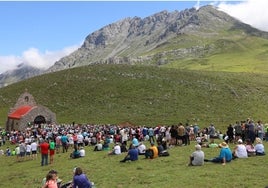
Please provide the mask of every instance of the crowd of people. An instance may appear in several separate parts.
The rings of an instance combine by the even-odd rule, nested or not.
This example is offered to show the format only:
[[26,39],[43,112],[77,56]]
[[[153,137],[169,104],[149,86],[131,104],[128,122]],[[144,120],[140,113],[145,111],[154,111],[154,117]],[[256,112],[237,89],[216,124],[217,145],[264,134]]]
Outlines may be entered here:
[[238,139],[237,143],[233,149],[233,150],[230,148],[228,144],[224,141],[216,146],[220,148],[220,152],[219,155],[211,159],[205,159],[205,155],[203,151],[202,150],[202,145],[198,144],[195,147],[196,151],[193,152],[190,156],[190,161],[188,165],[191,166],[200,166],[204,165],[204,162],[209,162],[220,163],[224,165],[229,162],[238,158],[246,158],[254,156],[261,156],[265,155],[265,148],[262,142],[264,141],[259,138],[260,137],[256,137],[255,142],[256,142],[255,147],[252,143],[250,139],[247,139],[245,143],[244,143],[242,139]]
[[[268,141],[268,125],[264,126],[261,121],[254,123],[250,118],[245,121],[237,122],[234,124],[228,126],[226,131],[217,130],[214,124],[212,124],[202,129],[197,124],[189,125],[188,123],[168,126],[160,125],[155,127],[139,126],[101,125],[92,125],[94,124],[80,125],[75,123],[67,125],[56,125],[52,124],[46,125],[34,125],[30,126],[24,131],[13,130],[8,132],[3,129],[0,131],[1,137],[0,142],[0,146],[4,146],[6,141],[8,141],[15,145],[14,149],[7,148],[6,151],[0,151],[0,154],[13,155],[17,155],[20,161],[25,160],[23,158],[34,159],[38,149],[42,150],[44,155],[49,154],[51,157],[50,163],[53,163],[53,157],[55,153],[64,152],[62,153],[69,152],[69,148],[72,148],[78,154],[72,156],[78,157],[80,152],[84,157],[83,147],[90,145],[95,146],[94,151],[109,150],[109,143],[118,143],[122,144],[121,148],[126,151],[127,142],[131,140],[136,148],[140,142],[148,140],[150,143],[165,142],[169,147],[181,145],[189,145],[191,141],[195,141],[202,145],[206,145],[208,140],[213,141],[214,138],[222,138],[228,143],[237,143],[238,139],[242,139],[243,142],[249,139],[253,144],[256,137]],[[40,148],[40,146],[46,146],[48,142],[49,147]],[[112,152],[119,152],[118,149]],[[212,147],[213,143],[209,143]]]
[[[87,156],[84,147],[91,146],[93,151],[108,151],[108,155],[119,155],[125,152],[125,155],[120,162],[137,161],[141,155],[146,159],[153,159],[164,156],[169,156],[168,149],[178,146],[186,146],[193,142],[195,143],[195,151],[190,155],[189,166],[202,166],[206,162],[222,163],[223,165],[237,158],[246,158],[250,156],[254,156],[265,155],[264,145],[261,143],[265,140],[268,141],[268,125],[264,126],[260,120],[255,124],[253,120],[247,119],[246,121],[236,122],[235,124],[227,126],[226,131],[217,130],[215,124],[210,124],[209,126],[202,129],[196,124],[191,125],[179,123],[178,125],[165,126],[161,125],[155,127],[139,126],[100,125],[86,124],[88,125],[79,125],[74,123],[69,125],[55,125],[51,124],[45,125],[34,125],[30,126],[24,131],[15,130],[8,132],[3,129],[1,131],[0,149],[6,145],[4,143],[8,141],[15,146],[13,150],[8,147],[6,151],[0,150],[0,155],[15,156],[18,162],[37,159],[37,154],[40,153],[41,157],[41,166],[53,164],[54,160],[54,155],[58,153],[70,153],[70,158],[74,159]],[[221,148],[218,156],[211,159],[206,159],[204,151],[202,151],[202,147],[211,148]],[[46,179],[47,184],[55,184],[55,175],[49,173]],[[232,151],[229,146],[229,143],[236,144]],[[215,139],[224,140],[219,144],[215,143]],[[145,142],[149,142],[149,146],[146,146]],[[82,172],[79,171],[77,175]]]

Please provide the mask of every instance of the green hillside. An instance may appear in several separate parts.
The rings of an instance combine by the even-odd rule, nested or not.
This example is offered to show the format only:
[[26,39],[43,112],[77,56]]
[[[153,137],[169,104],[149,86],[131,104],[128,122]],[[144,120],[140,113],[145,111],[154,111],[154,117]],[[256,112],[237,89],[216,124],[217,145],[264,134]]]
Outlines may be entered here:
[[210,36],[181,35],[152,50],[149,54],[155,56],[151,63],[152,64],[164,65],[165,67],[182,69],[187,70],[221,71],[230,72],[251,72],[266,73],[268,70],[267,66],[268,60],[268,40],[264,38],[247,35],[242,31],[237,30],[235,31],[227,31],[215,36]]
[[176,124],[180,122],[198,123],[202,126],[206,126],[212,122],[219,127],[226,127],[229,123],[233,123],[238,120],[244,120],[248,117],[252,117],[255,120],[260,119],[264,121],[268,121],[267,114],[268,108],[266,104],[268,100],[268,75],[264,74],[215,72],[189,71],[148,66],[108,65],[96,65],[71,69],[40,76],[17,83],[4,88],[0,89],[0,109],[1,117],[0,121],[1,125],[5,124],[7,112],[15,103],[18,97],[24,92],[25,88],[34,96],[37,103],[47,107],[57,114],[57,121],[60,123],[70,123],[74,121],[77,123],[119,123],[125,121],[129,121],[138,125]]

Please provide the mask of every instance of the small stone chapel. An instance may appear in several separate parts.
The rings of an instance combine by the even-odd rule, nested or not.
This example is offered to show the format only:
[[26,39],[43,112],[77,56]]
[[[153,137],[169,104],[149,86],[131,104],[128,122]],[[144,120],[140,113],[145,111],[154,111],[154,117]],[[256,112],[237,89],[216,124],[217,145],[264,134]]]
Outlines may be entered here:
[[37,105],[35,101],[33,96],[26,90],[23,94],[21,94],[16,103],[14,107],[10,108],[10,110],[8,114],[6,125],[6,130],[10,131],[11,130],[18,130],[23,131],[31,124],[39,124],[37,125],[45,124],[56,123],[56,117],[55,113],[54,113],[46,107],[41,105]]

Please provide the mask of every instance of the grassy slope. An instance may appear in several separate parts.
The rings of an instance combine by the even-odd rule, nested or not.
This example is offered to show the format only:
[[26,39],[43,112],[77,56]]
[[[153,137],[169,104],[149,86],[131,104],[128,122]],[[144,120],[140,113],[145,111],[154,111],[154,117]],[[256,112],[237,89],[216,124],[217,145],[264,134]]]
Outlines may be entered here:
[[212,122],[216,124],[219,128],[225,128],[230,123],[250,117],[256,120],[261,118],[264,122],[268,120],[266,114],[268,108],[266,104],[268,89],[267,85],[268,81],[268,76],[265,74],[241,73],[208,72],[196,71],[186,71],[148,66],[106,65],[96,65],[72,69],[38,77],[20,82],[0,90],[0,111],[2,115],[0,120],[2,125],[4,125],[9,107],[14,105],[19,95],[27,88],[30,93],[34,96],[38,104],[46,106],[57,114],[57,119],[59,123],[70,123],[74,121],[78,123],[119,123],[125,121],[129,121],[139,125],[145,124],[150,125],[165,124],[169,125],[181,122],[188,122],[193,123],[197,121],[201,126],[205,126]]
[[[172,148],[168,151],[172,154],[168,157],[159,158],[152,160],[144,160],[143,157],[139,157],[139,161],[122,164],[118,162],[124,157],[124,154],[117,156],[107,156],[107,151],[93,152],[93,147],[86,147],[86,158],[68,160],[69,153],[60,153],[55,156],[55,164],[43,167],[40,166],[40,154],[38,160],[21,162],[15,162],[17,157],[0,157],[1,170],[0,175],[0,187],[25,188],[36,188],[41,186],[41,181],[48,171],[55,168],[59,173],[59,177],[65,182],[72,180],[72,169],[80,165],[91,181],[95,182],[97,188],[145,188],[149,187],[178,188],[194,188],[198,187],[205,188],[223,188],[227,187],[234,188],[241,187],[245,188],[258,187],[264,187],[268,185],[266,178],[268,172],[265,164],[268,158],[268,155],[261,157],[254,157],[246,159],[237,159],[233,161],[225,166],[218,164],[207,163],[202,167],[189,167],[185,165],[188,163],[188,157],[194,150],[194,143],[189,146]],[[214,149],[204,148],[206,158],[211,158],[219,154],[219,149],[215,148]],[[229,146],[233,149],[234,145]],[[266,149],[268,145],[265,142]]]
[[[268,51],[267,53],[268,39],[246,35],[243,31],[237,30],[228,30],[226,31],[222,31],[214,35],[209,34],[207,35],[201,33],[189,35],[185,34],[180,35],[150,51],[150,55],[164,52],[169,55],[156,55],[152,63],[155,64],[161,59],[165,59],[167,64],[165,66],[170,68],[174,68],[190,70],[218,71],[233,72],[255,72],[266,73],[268,68],[267,67]],[[171,52],[175,49],[193,49],[201,46],[203,50],[193,52],[185,57],[181,57],[174,53],[166,53]]]

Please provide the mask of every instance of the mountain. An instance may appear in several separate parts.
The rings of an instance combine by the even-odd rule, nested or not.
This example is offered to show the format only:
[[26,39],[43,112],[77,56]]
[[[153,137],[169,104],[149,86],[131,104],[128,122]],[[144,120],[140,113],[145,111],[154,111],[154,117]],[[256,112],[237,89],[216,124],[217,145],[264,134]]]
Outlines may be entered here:
[[83,44],[79,49],[68,56],[62,58],[46,70],[39,70],[33,67],[19,66],[16,70],[6,72],[0,75],[0,87],[8,85],[40,74],[53,72],[66,69],[93,64],[130,64],[164,66],[164,67],[191,70],[219,71],[234,72],[267,72],[268,68],[267,64],[268,54],[267,48],[268,44],[268,32],[263,32],[245,24],[212,6],[204,6],[197,10],[193,8],[182,11],[176,11],[172,12],[164,11],[157,13],[142,19],[138,17],[126,18],[110,24],[88,35]]
[[27,79],[41,74],[45,71],[44,70],[34,67],[27,65],[26,65],[23,63],[22,63],[18,65],[16,69],[4,72],[5,73],[0,74],[0,88],[3,87],[10,85],[19,81]]
[[[204,6],[197,10],[193,8],[182,11],[177,11],[171,12],[163,11],[143,19],[138,17],[130,18],[126,18],[117,22],[110,24],[87,36],[83,44],[78,50],[56,62],[53,66],[48,69],[48,73],[64,69],[92,64],[131,64],[162,65],[176,67],[187,69],[207,69],[212,67],[212,63],[215,70],[215,63],[209,61],[214,60],[223,59],[222,56],[218,57],[218,54],[226,55],[235,52],[239,54],[248,54],[248,50],[255,50],[263,47],[263,45],[267,45],[268,33],[260,31],[218,10],[212,6]],[[264,50],[253,55],[258,56],[261,63],[265,63],[262,61]],[[221,69],[224,71],[229,71],[231,64]],[[257,47],[253,41],[257,41]],[[252,48],[247,46],[253,44]],[[232,62],[236,66],[237,62]],[[197,63],[194,67],[192,63]],[[226,65],[226,62],[221,63]]]

